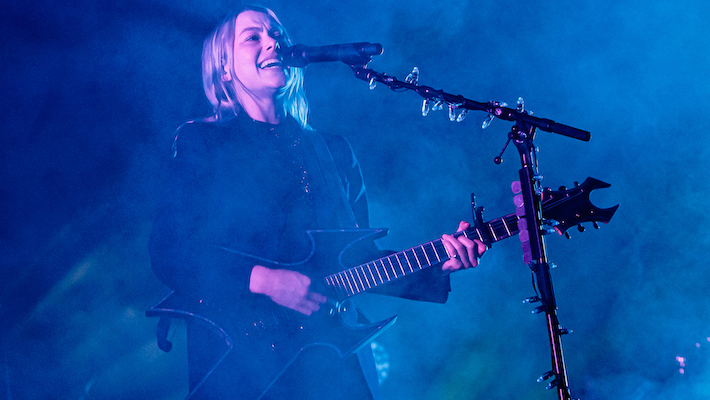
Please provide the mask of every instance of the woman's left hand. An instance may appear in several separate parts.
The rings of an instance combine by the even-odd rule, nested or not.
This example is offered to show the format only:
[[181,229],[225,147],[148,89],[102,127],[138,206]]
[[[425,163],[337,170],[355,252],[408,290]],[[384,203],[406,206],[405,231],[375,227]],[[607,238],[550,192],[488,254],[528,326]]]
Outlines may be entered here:
[[[452,235],[444,234],[442,237],[442,242],[451,258],[442,264],[442,270],[448,272],[453,272],[462,269],[472,268],[477,266],[481,257],[487,249],[487,246],[478,240],[472,240],[462,235],[455,237]],[[461,221],[458,228],[457,232],[464,231],[470,227],[469,222]]]

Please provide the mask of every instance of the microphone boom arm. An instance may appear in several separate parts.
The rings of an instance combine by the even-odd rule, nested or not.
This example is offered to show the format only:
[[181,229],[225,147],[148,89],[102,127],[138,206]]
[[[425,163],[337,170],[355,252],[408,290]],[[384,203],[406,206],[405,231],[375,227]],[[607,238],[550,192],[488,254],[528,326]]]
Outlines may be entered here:
[[533,116],[526,113],[521,113],[517,110],[502,106],[496,102],[483,103],[471,100],[459,95],[450,94],[440,90],[410,82],[401,81],[394,77],[360,66],[352,65],[356,78],[372,83],[377,82],[382,83],[394,91],[410,90],[414,91],[427,100],[435,101],[443,101],[449,104],[453,104],[460,108],[471,110],[484,111],[491,115],[503,120],[515,122],[519,121],[526,125],[548,132],[556,133],[565,136],[584,141],[589,141],[592,136],[589,132],[556,122],[552,120]]

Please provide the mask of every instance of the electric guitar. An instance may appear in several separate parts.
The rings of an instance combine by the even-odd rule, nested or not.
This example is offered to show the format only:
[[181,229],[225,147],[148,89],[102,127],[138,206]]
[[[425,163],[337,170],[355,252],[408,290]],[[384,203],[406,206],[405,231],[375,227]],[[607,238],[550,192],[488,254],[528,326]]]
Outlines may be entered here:
[[[245,254],[251,263],[273,268],[283,268],[301,271],[320,270],[318,266],[334,266],[337,271],[319,279],[312,279],[314,290],[327,295],[329,300],[318,312],[308,317],[266,300],[232,309],[224,309],[201,301],[184,298],[172,292],[146,311],[147,317],[162,317],[159,326],[159,347],[168,352],[171,345],[166,339],[170,318],[190,319],[203,325],[216,334],[224,349],[214,361],[214,365],[191,391],[187,398],[193,397],[209,379],[230,379],[243,387],[241,399],[260,399],[305,350],[315,346],[322,346],[341,358],[347,357],[366,345],[395,322],[396,316],[368,325],[357,324],[357,313],[349,307],[348,298],[449,260],[441,238],[352,267],[352,262],[365,248],[371,248],[372,241],[386,235],[386,229],[342,229],[306,231],[312,242],[311,252],[304,260],[293,263],[283,263]],[[619,205],[601,210],[590,202],[590,191],[611,185],[588,177],[581,185],[571,189],[555,191],[546,188],[542,194],[542,215],[545,220],[552,221],[557,234],[563,234],[571,227],[587,222],[609,222]],[[517,234],[519,215],[510,214],[453,234],[480,240],[488,245]],[[254,371],[254,363],[258,363],[259,373],[237,377],[224,375],[219,367],[229,356],[234,363],[236,358],[247,367],[238,370]]]

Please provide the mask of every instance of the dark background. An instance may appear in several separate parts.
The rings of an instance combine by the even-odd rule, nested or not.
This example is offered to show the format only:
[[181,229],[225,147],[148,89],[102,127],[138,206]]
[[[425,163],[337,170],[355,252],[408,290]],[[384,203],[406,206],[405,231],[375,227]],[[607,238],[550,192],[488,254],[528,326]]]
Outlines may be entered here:
[[[593,132],[588,144],[542,131],[537,136],[543,185],[555,188],[592,176],[612,184],[611,188],[592,193],[593,202],[602,208],[621,204],[611,224],[566,238],[548,237],[561,323],[575,332],[563,338],[572,395],[586,399],[706,399],[710,397],[708,280],[706,270],[709,183],[707,122],[710,93],[710,49],[707,32],[708,6],[700,0],[563,2],[447,1],[309,1],[302,4],[276,0],[261,2],[274,9],[297,42],[312,45],[368,41],[381,43],[386,51],[369,65],[403,80],[414,65],[421,69],[421,83],[478,101],[499,100],[514,104],[519,95],[536,115]],[[236,3],[226,1],[46,1],[5,4],[0,23],[1,44],[0,229],[0,396],[9,399],[180,399],[187,393],[183,326],[171,332],[175,350],[161,353],[154,341],[155,320],[144,317],[144,310],[168,291],[151,273],[146,249],[159,162],[167,156],[173,130],[185,120],[205,115],[210,110],[201,90],[200,57],[202,39]],[[393,93],[381,85],[371,92],[343,63],[309,65],[305,72],[313,127],[347,136],[362,162],[371,200],[372,225],[392,229],[381,245],[394,249],[409,247],[454,230],[461,219],[470,219],[469,194],[474,190],[489,220],[514,211],[509,187],[519,168],[515,149],[508,150],[500,167],[491,162],[503,146],[511,123],[496,120],[487,130],[480,129],[485,114],[473,111],[463,123],[450,123],[443,111],[422,118],[420,97],[413,93]],[[522,262],[518,239],[495,243],[479,268],[452,275],[453,292],[447,305],[432,305],[369,295],[361,295],[361,304],[374,319],[399,314],[399,321],[377,340],[388,351],[391,367],[383,388],[386,399],[551,399],[557,397],[534,380],[551,367],[544,319],[520,301],[533,293],[529,270]],[[677,356],[686,358],[682,374]]]

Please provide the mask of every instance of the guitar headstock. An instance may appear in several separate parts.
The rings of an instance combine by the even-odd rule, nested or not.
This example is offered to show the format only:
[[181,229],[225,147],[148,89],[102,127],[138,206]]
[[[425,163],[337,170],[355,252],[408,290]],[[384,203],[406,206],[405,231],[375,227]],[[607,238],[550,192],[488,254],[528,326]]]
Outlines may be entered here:
[[613,216],[619,205],[613,207],[602,209],[595,206],[591,203],[590,194],[594,189],[607,188],[611,185],[596,179],[588,177],[582,184],[573,188],[565,190],[552,191],[548,188],[544,189],[542,200],[543,218],[549,220],[553,220],[557,222],[555,228],[559,234],[563,234],[571,227],[579,225],[585,222],[599,222],[608,223]]

